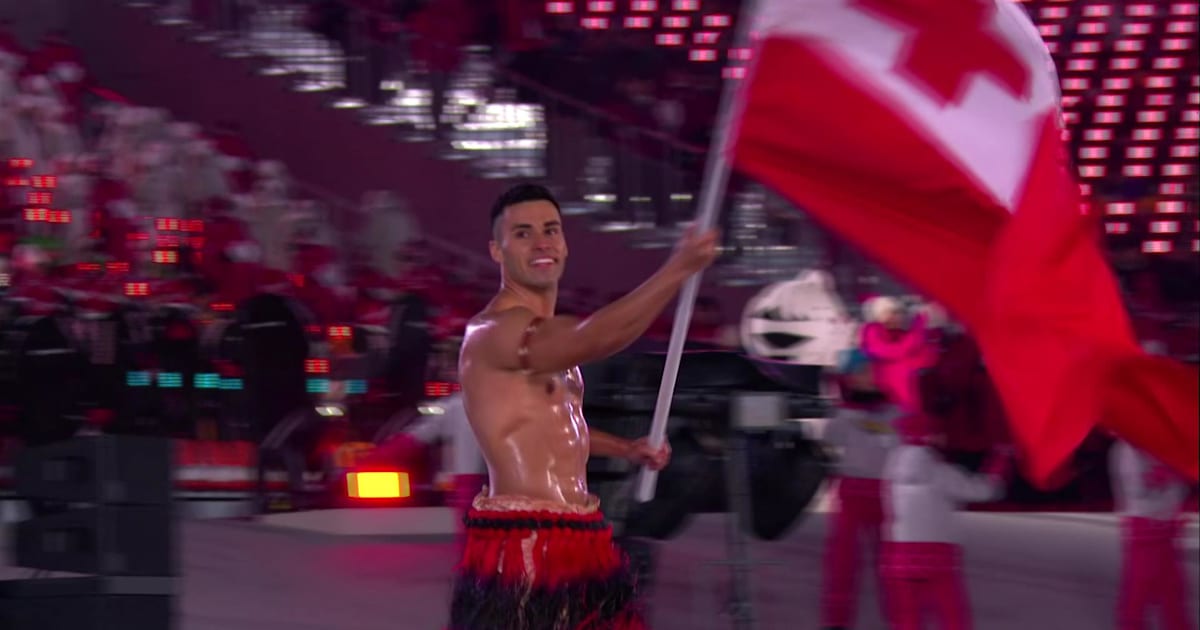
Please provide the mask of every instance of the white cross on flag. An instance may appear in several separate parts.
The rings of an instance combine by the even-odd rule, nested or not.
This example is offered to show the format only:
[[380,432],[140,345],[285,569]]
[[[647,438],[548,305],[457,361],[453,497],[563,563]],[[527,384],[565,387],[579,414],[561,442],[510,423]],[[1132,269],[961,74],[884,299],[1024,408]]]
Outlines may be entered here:
[[731,153],[736,167],[788,197],[826,226],[958,316],[977,338],[1004,404],[1029,478],[1048,486],[1097,422],[1196,479],[1200,452],[1196,419],[1200,403],[1196,370],[1140,351],[1089,219],[1079,211],[1078,187],[1067,171],[1059,121],[1059,93],[1053,63],[1037,32],[1020,7],[1006,0],[761,0],[752,29],[759,46],[738,103]]

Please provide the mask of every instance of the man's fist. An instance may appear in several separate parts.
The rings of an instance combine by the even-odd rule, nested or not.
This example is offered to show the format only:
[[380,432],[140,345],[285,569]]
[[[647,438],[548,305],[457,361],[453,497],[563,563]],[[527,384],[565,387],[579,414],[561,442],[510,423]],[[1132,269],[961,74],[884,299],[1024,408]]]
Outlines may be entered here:
[[709,266],[718,257],[720,237],[718,232],[714,229],[699,231],[693,226],[689,226],[684,231],[676,246],[668,264],[673,264],[690,274],[701,271]]
[[657,448],[652,447],[647,438],[640,438],[632,443],[627,459],[636,465],[643,465],[653,471],[658,471],[666,467],[670,460],[671,452],[669,444],[665,442]]

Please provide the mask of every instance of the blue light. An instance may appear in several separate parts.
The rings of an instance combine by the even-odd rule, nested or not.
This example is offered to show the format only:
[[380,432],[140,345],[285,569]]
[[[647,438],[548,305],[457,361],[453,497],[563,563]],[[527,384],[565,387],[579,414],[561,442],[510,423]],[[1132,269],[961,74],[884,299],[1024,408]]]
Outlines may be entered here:
[[150,387],[151,379],[149,372],[143,371],[132,371],[127,372],[126,381],[127,386],[132,387]]
[[221,379],[219,375],[214,373],[196,373],[194,376],[194,388],[199,389],[221,389]]
[[306,383],[306,391],[311,394],[316,393],[328,393],[330,389],[330,383],[329,379],[313,379],[309,378]]
[[182,387],[182,377],[181,373],[167,372],[158,373],[157,380],[160,388],[178,388]]
[[346,390],[347,394],[363,394],[367,393],[368,385],[366,380],[357,379],[347,381],[347,388]]
[[220,384],[220,389],[230,391],[243,389],[243,382],[241,378],[222,378]]

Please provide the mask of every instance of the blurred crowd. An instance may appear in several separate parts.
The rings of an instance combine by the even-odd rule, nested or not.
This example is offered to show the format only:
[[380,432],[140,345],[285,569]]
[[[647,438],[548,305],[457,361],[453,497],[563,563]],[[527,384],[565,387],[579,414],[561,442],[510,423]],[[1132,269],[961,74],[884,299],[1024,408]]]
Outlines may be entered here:
[[[685,47],[655,47],[652,32],[619,28],[584,29],[577,13],[550,13],[541,0],[312,0],[307,3],[306,28],[339,45],[347,54],[361,54],[367,60],[363,77],[370,102],[380,103],[379,80],[398,64],[433,77],[435,89],[464,62],[464,47],[485,44],[498,52],[498,61],[512,72],[572,99],[618,122],[658,132],[693,145],[707,146],[721,88],[720,63],[689,63]],[[736,11],[737,1],[703,2],[706,11]],[[620,21],[623,6],[611,19]],[[649,19],[659,19],[656,10]]]
[[[49,34],[35,50],[25,50],[5,28],[0,28],[0,151],[4,191],[0,215],[0,280],[7,297],[28,313],[47,313],[68,307],[85,312],[111,312],[130,300],[189,305],[199,310],[228,309],[259,292],[285,293],[307,307],[315,322],[387,325],[388,304],[398,292],[418,292],[431,307],[435,338],[452,342],[459,336],[468,317],[482,307],[493,287],[490,274],[482,278],[421,238],[419,224],[402,199],[388,191],[367,192],[356,207],[342,207],[306,197],[281,161],[261,159],[232,123],[209,129],[173,119],[169,111],[132,104],[94,81],[81,54],[58,32]],[[726,347],[737,346],[736,333],[713,298],[701,298],[690,335],[695,342]],[[584,316],[602,304],[594,290],[564,289],[562,310]],[[649,337],[665,341],[672,323],[664,318]]]
[[305,197],[281,162],[260,159],[231,123],[211,129],[173,119],[168,111],[135,105],[95,84],[80,53],[59,33],[50,34],[33,50],[24,50],[6,28],[0,28],[0,150],[3,187],[0,226],[0,286],[27,312],[51,312],[69,305],[82,310],[110,310],[127,300],[188,304],[205,311],[217,304],[236,304],[263,290],[289,295],[307,307],[316,322],[384,324],[387,303],[400,291],[420,293],[433,307],[435,333],[452,338],[482,299],[480,279],[470,275],[468,266],[444,264],[454,258],[422,239],[418,223],[401,198],[388,191],[367,192],[357,206],[345,207]]

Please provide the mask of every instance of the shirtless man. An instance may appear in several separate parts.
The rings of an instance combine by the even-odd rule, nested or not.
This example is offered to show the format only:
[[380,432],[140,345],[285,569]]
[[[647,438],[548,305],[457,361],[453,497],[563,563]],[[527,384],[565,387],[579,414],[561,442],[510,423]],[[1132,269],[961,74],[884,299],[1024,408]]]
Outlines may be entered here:
[[468,540],[455,588],[451,630],[572,630],[586,623],[588,628],[622,630],[644,627],[636,608],[633,580],[625,559],[612,544],[611,530],[603,521],[596,498],[586,490],[586,464],[589,455],[622,457],[657,470],[667,465],[669,448],[652,449],[646,440],[629,441],[588,429],[582,414],[583,382],[577,365],[614,355],[640,337],[677,293],[686,278],[710,265],[717,255],[715,232],[685,235],[668,261],[641,286],[585,319],[555,315],[557,288],[568,253],[558,204],[545,188],[522,184],[503,194],[492,208],[491,256],[501,267],[502,284],[498,295],[469,323],[460,356],[459,371],[468,419],[487,462],[490,486],[476,498],[467,518]]

